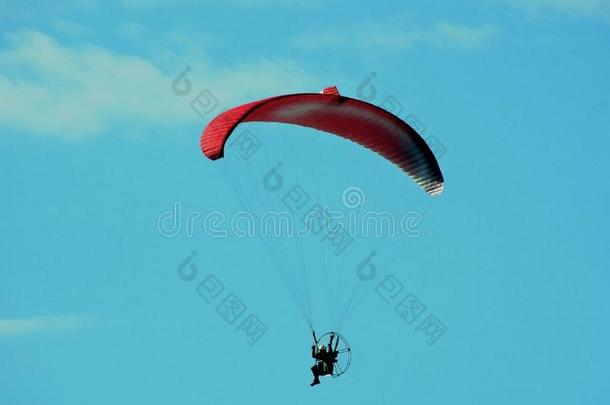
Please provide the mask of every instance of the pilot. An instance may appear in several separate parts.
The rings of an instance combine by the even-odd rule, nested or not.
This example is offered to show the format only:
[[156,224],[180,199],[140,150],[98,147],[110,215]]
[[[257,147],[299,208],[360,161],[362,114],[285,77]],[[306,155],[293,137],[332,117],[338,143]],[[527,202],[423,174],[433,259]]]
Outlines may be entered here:
[[319,376],[332,375],[334,371],[334,365],[337,361],[338,352],[337,348],[340,339],[336,338],[334,349],[333,346],[333,341],[336,335],[331,334],[328,348],[322,344],[318,346],[318,342],[314,331],[313,333],[314,343],[311,348],[312,350],[312,356],[315,360],[315,364],[311,368],[314,378],[310,385],[313,386],[320,383]]

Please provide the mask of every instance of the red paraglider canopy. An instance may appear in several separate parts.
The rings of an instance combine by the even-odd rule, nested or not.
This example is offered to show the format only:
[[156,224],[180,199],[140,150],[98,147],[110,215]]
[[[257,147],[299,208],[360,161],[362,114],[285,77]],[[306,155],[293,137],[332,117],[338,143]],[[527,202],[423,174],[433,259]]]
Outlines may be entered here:
[[430,195],[435,196],[443,191],[443,178],[439,165],[427,144],[407,123],[389,112],[372,104],[340,95],[336,87],[328,87],[320,93],[291,94],[273,97],[245,104],[226,111],[214,118],[203,131],[200,144],[202,151],[208,158],[215,160],[223,157],[225,143],[237,125],[243,122],[274,122],[298,125],[332,133],[355,142],[372,150],[397,165]]

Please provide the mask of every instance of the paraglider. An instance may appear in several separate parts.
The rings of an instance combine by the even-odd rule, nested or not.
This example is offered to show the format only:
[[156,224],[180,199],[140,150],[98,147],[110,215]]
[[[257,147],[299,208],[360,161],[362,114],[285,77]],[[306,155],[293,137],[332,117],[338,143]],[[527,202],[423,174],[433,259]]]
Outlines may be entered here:
[[432,152],[426,143],[415,130],[400,118],[381,108],[369,103],[340,95],[336,87],[327,87],[320,93],[306,93],[283,95],[252,102],[227,110],[216,117],[206,126],[201,137],[200,146],[205,156],[213,160],[223,158],[225,142],[239,124],[247,122],[271,122],[291,124],[312,128],[337,135],[357,143],[372,150],[398,166],[432,197],[443,192],[444,182],[440,168]]
[[[281,95],[252,102],[230,109],[216,116],[204,129],[200,141],[200,147],[205,156],[213,161],[224,157],[227,140],[240,124],[250,122],[263,122],[295,125],[333,134],[368,148],[400,168],[431,196],[437,196],[443,192],[444,180],[436,158],[422,137],[409,125],[400,118],[381,108],[369,103],[341,95],[336,87],[327,87],[319,93],[305,93]],[[336,329],[323,335],[318,339],[310,322],[314,343],[311,348],[311,355],[315,362],[311,369],[313,376],[312,386],[319,384],[322,376],[338,377],[344,374],[351,364],[351,349],[346,339]],[[298,266],[290,266],[285,260],[304,257],[302,250],[300,254],[283,254],[278,267],[290,269],[289,274],[296,274],[300,271],[306,272],[308,268],[303,261],[298,262]],[[262,240],[268,244],[270,251],[276,250],[276,239]],[[307,277],[292,277],[296,280],[302,278],[303,290],[307,293]],[[245,193],[245,202],[251,201],[257,192]],[[251,176],[251,172],[245,172],[244,177]],[[310,316],[304,314],[306,320],[311,321]]]

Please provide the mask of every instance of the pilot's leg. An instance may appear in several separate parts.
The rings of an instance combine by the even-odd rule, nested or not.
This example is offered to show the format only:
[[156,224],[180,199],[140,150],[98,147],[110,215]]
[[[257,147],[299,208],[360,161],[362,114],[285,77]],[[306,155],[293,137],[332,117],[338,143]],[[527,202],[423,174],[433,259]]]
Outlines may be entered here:
[[319,378],[319,369],[317,365],[315,365],[311,367],[311,370],[314,377],[314,379],[310,385],[312,386],[320,383]]

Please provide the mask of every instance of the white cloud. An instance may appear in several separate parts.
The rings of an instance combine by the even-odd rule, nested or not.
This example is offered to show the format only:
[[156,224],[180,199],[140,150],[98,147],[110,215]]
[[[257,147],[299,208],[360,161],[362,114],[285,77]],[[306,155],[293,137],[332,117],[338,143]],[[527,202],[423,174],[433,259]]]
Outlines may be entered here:
[[610,19],[610,0],[504,0],[509,4],[529,11],[538,13],[550,10],[554,10],[560,12],[576,17],[594,17]]
[[80,329],[86,327],[93,321],[93,317],[77,315],[66,315],[62,316],[55,316],[37,317],[18,319],[0,319],[0,337],[4,337],[30,335],[40,333],[49,333],[68,332]]
[[486,24],[471,26],[439,21],[431,28],[416,27],[401,18],[392,18],[382,21],[354,24],[308,32],[293,38],[293,43],[298,46],[307,49],[336,48],[358,48],[366,50],[399,51],[420,45],[430,45],[443,48],[451,48],[470,49],[483,46],[489,42],[497,32],[496,27],[490,24]]
[[90,35],[92,31],[84,25],[71,20],[63,19],[59,19],[51,22],[52,27],[58,32],[65,35],[73,37],[84,37]]
[[436,40],[440,42],[448,42],[453,46],[457,46],[465,48],[475,48],[483,46],[497,33],[496,27],[490,24],[485,24],[477,26],[469,26],[456,24],[452,24],[447,22],[439,22],[436,26],[436,31],[431,35],[436,36]]
[[[287,5],[291,7],[297,6],[301,6],[305,7],[309,6],[313,3],[319,2],[321,0],[230,0],[216,1],[212,0],[208,1],[196,0],[174,0],[169,4],[180,6],[191,4],[212,4],[244,6],[268,6]],[[127,8],[139,9],[148,8],[155,8],[165,3],[161,0],[121,0],[121,4]]]
[[114,32],[120,36],[135,41],[141,42],[146,35],[147,34],[145,25],[139,22],[133,21],[122,21],[114,28]]
[[292,62],[281,60],[261,60],[225,69],[216,69],[205,54],[195,53],[191,55],[193,94],[180,98],[171,92],[171,84],[182,65],[168,70],[142,57],[119,53],[106,49],[89,45],[74,47],[65,46],[49,36],[37,31],[22,31],[8,36],[8,47],[0,51],[0,125],[9,129],[70,139],[76,139],[116,130],[125,133],[125,128],[139,130],[148,126],[175,126],[203,121],[189,106],[189,102],[201,90],[208,88],[225,108],[248,97],[266,96],[276,91],[303,90],[317,82]]

